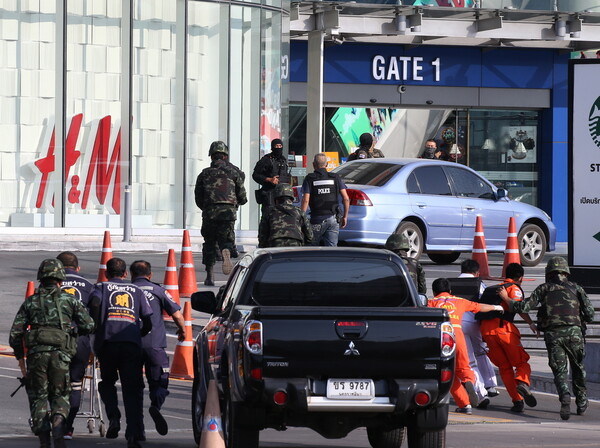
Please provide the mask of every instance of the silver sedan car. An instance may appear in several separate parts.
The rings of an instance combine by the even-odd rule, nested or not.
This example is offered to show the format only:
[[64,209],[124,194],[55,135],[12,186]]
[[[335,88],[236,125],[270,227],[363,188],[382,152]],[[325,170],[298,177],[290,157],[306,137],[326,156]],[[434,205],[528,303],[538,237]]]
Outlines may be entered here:
[[433,262],[442,264],[451,263],[459,257],[461,252],[471,252],[477,215],[482,216],[487,252],[505,252],[510,216],[515,218],[521,262],[523,266],[536,266],[542,259],[546,252],[555,250],[556,229],[549,216],[543,210],[528,204],[509,199],[507,190],[496,187],[475,171],[460,164],[435,160],[374,158],[349,162],[335,169],[347,185],[351,204],[347,227],[340,230],[340,244],[383,246],[387,238],[393,233],[404,233],[409,239],[411,248],[408,255],[417,258],[425,251]]

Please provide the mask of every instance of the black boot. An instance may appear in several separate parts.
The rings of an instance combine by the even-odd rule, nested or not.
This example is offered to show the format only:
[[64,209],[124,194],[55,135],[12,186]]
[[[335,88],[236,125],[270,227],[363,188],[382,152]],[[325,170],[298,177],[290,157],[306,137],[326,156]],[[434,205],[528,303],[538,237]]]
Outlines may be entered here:
[[66,448],[66,444],[64,438],[65,422],[65,418],[60,414],[54,414],[52,421],[52,436],[54,444],[54,448]]
[[40,443],[40,448],[50,448],[52,447],[51,442],[51,434],[49,430],[39,434],[38,436]]
[[571,396],[568,394],[566,394],[561,397],[560,398],[561,405],[560,412],[560,416],[562,420],[569,420],[570,416],[570,410]]
[[207,286],[214,286],[213,267],[214,266],[206,266],[207,277],[204,283]]

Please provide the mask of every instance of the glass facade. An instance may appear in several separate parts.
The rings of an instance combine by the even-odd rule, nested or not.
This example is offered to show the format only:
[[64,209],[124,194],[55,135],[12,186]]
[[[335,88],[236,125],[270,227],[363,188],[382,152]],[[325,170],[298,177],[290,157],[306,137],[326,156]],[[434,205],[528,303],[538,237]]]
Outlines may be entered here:
[[[329,152],[337,153],[339,160],[343,162],[348,155],[358,147],[360,135],[365,132],[371,133],[377,142],[376,147],[389,157],[417,157],[424,146],[424,140],[431,138],[435,139],[449,159],[473,168],[499,187],[508,189],[510,198],[538,206],[538,151],[541,132],[540,125],[541,119],[539,111],[517,110],[481,110],[477,109],[455,110],[423,110],[426,121],[418,121],[419,133],[411,132],[410,124],[420,111],[413,109],[346,107],[325,107],[324,114],[325,119],[324,148]],[[306,154],[306,105],[291,104],[290,151],[299,154]],[[301,181],[305,171],[299,175]]]
[[[197,174],[210,163],[207,152],[212,140],[224,140],[230,147],[230,160],[246,173],[246,187],[250,196],[255,187],[249,175],[260,155],[264,140],[288,134],[282,118],[288,111],[281,64],[289,59],[289,38],[282,38],[282,21],[288,21],[289,3],[278,0],[240,3],[175,0],[134,0],[130,7],[119,0],[70,0],[62,3],[65,10],[56,10],[57,2],[0,0],[0,127],[3,137],[0,147],[0,227],[120,227],[125,208],[124,187],[131,184],[131,216],[133,229],[161,229],[200,228],[202,218],[194,203],[193,190]],[[239,229],[257,229],[257,208],[251,204],[240,209]],[[130,132],[123,132],[123,106],[131,101]],[[124,51],[123,42],[132,43]]]

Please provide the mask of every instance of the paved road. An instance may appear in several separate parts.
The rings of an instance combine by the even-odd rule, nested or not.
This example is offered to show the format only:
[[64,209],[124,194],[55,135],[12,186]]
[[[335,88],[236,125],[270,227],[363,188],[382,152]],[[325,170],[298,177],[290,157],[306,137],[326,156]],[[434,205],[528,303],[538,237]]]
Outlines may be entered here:
[[[451,413],[451,423],[448,428],[448,448],[479,448],[484,447],[501,448],[540,446],[553,448],[574,447],[600,447],[600,403],[594,401],[584,417],[573,416],[569,422],[562,422],[558,415],[558,402],[555,395],[538,394],[539,405],[534,409],[528,409],[525,414],[517,415],[507,412],[511,404],[505,392],[494,400],[487,411],[477,411],[473,417]],[[0,355],[0,395],[2,402],[0,410],[0,443],[2,447],[14,448],[37,446],[37,441],[29,431],[27,423],[28,413],[26,396],[22,390],[13,398],[8,397],[17,385],[18,370],[14,358]],[[9,329],[15,314],[24,297],[27,280],[35,280],[36,269],[42,259],[56,254],[47,252],[0,252],[0,283],[4,312],[0,314],[0,346],[7,343]],[[183,381],[172,381],[171,396],[167,399],[164,412],[171,428],[167,437],[161,437],[153,429],[151,419],[146,415],[147,446],[194,447],[189,414],[191,383]],[[293,428],[285,432],[268,430],[261,433],[261,448],[322,447],[369,447],[365,431],[361,429],[354,431],[343,440],[326,440],[310,430]],[[87,420],[81,417],[77,421],[76,438],[68,443],[69,448],[80,448],[92,446],[115,447],[124,445],[124,439],[109,440],[101,438],[96,433],[89,435],[85,426]],[[167,253],[114,253],[129,262],[139,259],[146,259],[154,265],[156,279],[163,280]],[[449,266],[439,266],[429,262],[423,257],[429,288],[434,278],[445,276],[456,276],[459,270],[458,262]],[[97,276],[100,252],[80,252],[79,256],[83,274],[92,279]],[[529,293],[543,281],[543,266],[526,269],[526,277],[532,279],[524,284],[525,293]],[[502,256],[490,255],[492,276],[501,274]],[[226,277],[217,272],[217,287],[224,283]],[[204,273],[199,270],[198,279],[200,288]],[[200,259],[196,257],[196,266],[200,268]],[[171,351],[174,340],[170,337]]]

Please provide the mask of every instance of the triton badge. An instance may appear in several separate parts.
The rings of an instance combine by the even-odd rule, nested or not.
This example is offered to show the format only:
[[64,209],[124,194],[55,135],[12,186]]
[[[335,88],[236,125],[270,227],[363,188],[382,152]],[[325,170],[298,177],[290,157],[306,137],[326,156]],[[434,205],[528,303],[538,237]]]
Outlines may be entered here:
[[355,348],[355,344],[351,341],[349,344],[349,348],[345,351],[344,355],[349,356],[354,356],[352,355],[358,356],[360,355],[359,351]]

